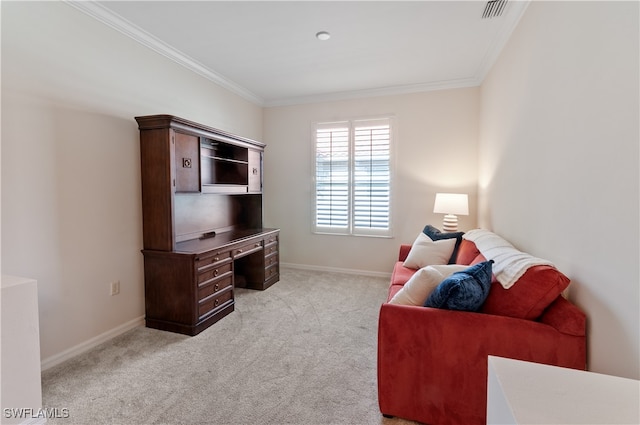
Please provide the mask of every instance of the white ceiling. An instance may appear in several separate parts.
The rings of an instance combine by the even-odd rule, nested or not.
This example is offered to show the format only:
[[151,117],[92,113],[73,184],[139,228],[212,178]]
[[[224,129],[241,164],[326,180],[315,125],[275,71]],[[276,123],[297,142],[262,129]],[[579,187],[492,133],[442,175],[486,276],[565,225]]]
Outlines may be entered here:
[[[289,104],[479,85],[527,7],[528,1],[509,0],[500,17],[482,19],[486,1],[110,1],[69,3],[81,10],[251,101],[264,106]],[[328,31],[332,35],[328,41],[318,41],[314,35],[319,31]]]

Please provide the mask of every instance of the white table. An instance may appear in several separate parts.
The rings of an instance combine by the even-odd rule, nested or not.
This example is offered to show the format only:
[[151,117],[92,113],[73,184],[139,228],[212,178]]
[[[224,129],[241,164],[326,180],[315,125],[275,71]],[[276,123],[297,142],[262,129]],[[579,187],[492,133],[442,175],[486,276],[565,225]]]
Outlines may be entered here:
[[5,275],[1,276],[1,359],[0,368],[2,377],[1,381],[0,420],[1,424],[45,424],[46,418],[37,417],[42,405],[41,372],[37,282],[32,279]]
[[487,424],[640,424],[640,381],[595,373],[492,356],[489,356],[488,371]]

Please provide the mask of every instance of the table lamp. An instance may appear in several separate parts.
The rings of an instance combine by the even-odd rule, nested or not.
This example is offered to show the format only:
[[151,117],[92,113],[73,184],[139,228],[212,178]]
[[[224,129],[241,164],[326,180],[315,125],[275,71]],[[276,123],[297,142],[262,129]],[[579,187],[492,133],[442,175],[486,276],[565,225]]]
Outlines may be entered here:
[[438,213],[445,214],[443,221],[443,232],[457,232],[458,220],[456,215],[468,215],[468,194],[441,193],[436,194],[433,213]]

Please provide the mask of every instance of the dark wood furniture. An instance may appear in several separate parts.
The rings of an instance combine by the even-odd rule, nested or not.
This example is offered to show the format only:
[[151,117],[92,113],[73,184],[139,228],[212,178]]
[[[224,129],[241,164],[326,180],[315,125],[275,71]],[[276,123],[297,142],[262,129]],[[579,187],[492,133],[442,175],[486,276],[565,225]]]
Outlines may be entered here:
[[279,280],[279,229],[263,229],[262,208],[262,161],[264,144],[170,115],[136,117],[140,132],[142,193],[146,323],[148,327],[191,335],[197,334],[234,310],[234,287],[264,290]]

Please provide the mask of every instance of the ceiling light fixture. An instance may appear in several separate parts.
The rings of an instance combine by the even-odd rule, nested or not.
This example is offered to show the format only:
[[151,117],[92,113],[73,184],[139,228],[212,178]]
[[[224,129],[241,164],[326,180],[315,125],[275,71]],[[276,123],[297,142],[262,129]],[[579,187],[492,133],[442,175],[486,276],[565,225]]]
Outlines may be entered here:
[[331,36],[329,32],[325,31],[321,31],[317,33],[316,32],[316,37],[318,40],[325,41],[329,39],[330,39]]

